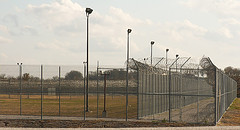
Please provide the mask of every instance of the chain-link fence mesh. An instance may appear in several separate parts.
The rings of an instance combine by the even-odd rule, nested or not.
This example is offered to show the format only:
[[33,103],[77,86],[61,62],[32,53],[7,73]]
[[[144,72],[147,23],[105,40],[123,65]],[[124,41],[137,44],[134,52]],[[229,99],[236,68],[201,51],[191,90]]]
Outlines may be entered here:
[[236,81],[235,81],[227,76],[227,75],[222,72],[221,70],[217,69],[216,74],[216,85],[217,83],[216,92],[216,117],[217,121],[220,120],[224,113],[231,104],[233,101],[237,96],[237,85]]
[[174,60],[167,60],[163,58],[154,58],[158,59],[153,65],[149,65],[148,59],[140,60],[136,60],[132,59],[130,63],[130,68],[137,70],[139,74],[138,79],[138,118],[143,119],[165,120],[177,122],[200,123],[205,123],[214,124],[220,120],[220,118],[236,97],[237,90],[237,86],[236,82],[225,74],[214,65],[209,58],[202,57],[200,64],[196,64],[189,62],[190,58],[177,58]]

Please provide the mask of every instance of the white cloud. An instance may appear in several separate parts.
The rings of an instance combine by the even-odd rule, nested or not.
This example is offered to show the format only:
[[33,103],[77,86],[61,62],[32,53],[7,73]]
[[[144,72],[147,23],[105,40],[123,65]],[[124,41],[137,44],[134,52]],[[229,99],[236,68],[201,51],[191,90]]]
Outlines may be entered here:
[[192,23],[188,20],[186,20],[185,19],[184,24],[186,27],[187,28],[192,31],[199,35],[204,35],[208,30],[202,27]]
[[0,53],[1,60],[2,59],[7,59],[9,57],[4,53]]
[[240,5],[240,1],[236,0],[187,0],[184,2],[180,2],[187,7],[195,9],[204,11],[210,13],[214,13],[221,17],[232,17],[232,16],[236,17],[240,17],[239,11]]
[[70,0],[61,0],[60,2],[56,1],[53,2],[49,4],[43,4],[39,6],[37,6],[29,4],[25,12],[27,14],[33,16],[45,25],[51,29],[52,28],[57,26],[70,24],[75,20],[84,16],[84,10],[79,4],[75,3],[74,3]]
[[[53,32],[58,35],[63,36],[78,37],[80,36],[83,42],[85,42],[86,22],[86,18],[84,10],[80,4],[75,3],[70,0],[63,0],[59,1],[55,1],[49,4],[44,4],[36,6],[34,5],[28,5],[28,6],[25,12],[27,15],[33,17],[40,25],[49,28]],[[90,27],[91,41],[99,45],[103,44],[111,50],[122,49],[122,46],[125,46],[125,42],[126,38],[125,37],[127,28],[132,27],[132,28],[137,27],[144,26],[144,24],[149,24],[152,22],[149,20],[143,21],[139,19],[133,17],[129,14],[118,8],[110,7],[109,9],[109,13],[101,14],[96,11],[93,12],[90,17]],[[132,48],[138,49],[136,46]]]
[[2,21],[6,24],[10,24],[16,26],[20,25],[19,24],[18,20],[18,16],[14,14],[9,14],[5,15],[2,19]]
[[[232,39],[235,35],[236,32],[233,32],[229,27],[229,25],[237,25],[240,23],[237,18],[234,19],[226,17],[221,18],[218,22],[226,25],[221,28],[222,29],[210,30],[205,26],[196,24],[193,19],[189,18],[185,20],[175,21],[157,22],[145,19],[136,18],[128,13],[119,8],[113,7],[109,7],[109,10],[103,14],[95,10],[90,17],[90,48],[91,54],[98,54],[93,58],[99,59],[101,52],[101,56],[105,55],[106,59],[124,60],[118,57],[125,57],[127,29],[129,28],[133,29],[131,36],[131,55],[139,57],[144,57],[149,54],[148,46],[149,47],[148,41],[154,40],[162,45],[158,47],[164,52],[165,48],[171,48],[172,58],[177,53],[182,56],[199,55],[203,55],[200,47],[204,47],[215,46],[213,44],[219,36],[223,36],[227,39]],[[38,34],[39,38],[34,38],[34,43],[35,49],[43,50],[50,54],[60,52],[63,54],[69,55],[78,53],[82,54],[85,50],[86,36],[86,18],[84,8],[80,5],[70,0],[60,0],[38,5],[29,4],[24,11],[20,12],[25,14],[24,17],[26,18],[18,17],[20,19],[31,19],[26,24],[22,25],[17,31],[26,34],[31,34],[35,35]],[[222,5],[213,9],[212,4],[216,4],[216,1],[210,0],[203,3],[200,1],[187,0],[184,4],[189,7],[203,10],[208,12],[212,11],[215,13],[221,13],[216,11],[219,8],[224,6]],[[214,34],[217,38],[209,38],[210,33]],[[7,28],[3,26],[0,26],[0,30],[6,30]],[[163,53],[162,52],[158,52],[159,55]]]
[[218,32],[219,34],[224,36],[228,38],[233,38],[233,36],[229,29],[224,27],[220,28]]
[[[191,8],[191,9],[199,11],[199,10],[204,12],[205,13],[211,14],[211,16],[216,17],[217,21],[214,22],[216,25],[214,30],[212,30],[208,31],[211,32],[216,36],[218,35],[218,38],[214,37],[210,39],[215,39],[213,40],[218,41],[218,39],[223,39],[223,38],[235,40],[239,40],[239,36],[240,34],[238,30],[240,29],[240,13],[238,13],[240,8],[240,1],[236,0],[187,0],[183,2],[180,2],[187,7]],[[234,41],[227,41],[230,43],[236,42]]]
[[[8,64],[10,60],[11,61],[12,61],[12,57],[11,59],[6,53],[2,52],[0,54],[0,63],[3,64]],[[15,61],[14,63],[16,63]]]
[[24,31],[22,32],[33,35],[37,35],[39,33],[31,26],[25,25],[27,26],[24,26],[22,30]]
[[0,35],[0,44],[3,43],[12,43],[12,40],[7,38],[1,37]]
[[206,34],[208,31],[207,29],[191,22],[190,20],[186,19],[186,20],[179,22],[172,22],[162,23],[157,26],[157,28],[159,28],[157,33],[163,35],[163,38],[166,39],[166,38],[171,39],[172,42],[183,42],[187,40],[188,39],[199,39],[204,38]]
[[35,46],[39,49],[51,49],[49,50],[53,51],[56,50],[54,51],[66,52],[67,51],[67,47],[69,47],[69,44],[68,43],[64,43],[57,41],[53,41],[55,42],[47,43],[40,42]]
[[133,24],[137,24],[142,23],[142,21],[131,16],[131,15],[124,12],[122,12],[124,11],[118,8],[112,7],[111,6],[109,11],[111,14],[112,19],[114,19],[114,21],[118,23],[120,22],[126,24],[130,24],[128,23]]
[[240,23],[240,20],[238,20],[235,18],[227,18],[223,19],[220,19],[219,22],[225,25],[238,25],[239,27]]
[[8,33],[9,31],[7,27],[3,25],[0,25],[0,31],[5,32],[3,33]]

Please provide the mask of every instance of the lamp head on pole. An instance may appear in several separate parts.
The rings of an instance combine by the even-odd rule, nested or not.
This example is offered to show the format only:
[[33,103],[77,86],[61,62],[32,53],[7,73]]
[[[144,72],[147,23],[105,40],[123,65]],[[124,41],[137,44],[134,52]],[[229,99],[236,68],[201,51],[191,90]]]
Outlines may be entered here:
[[151,41],[151,45],[155,44],[154,43],[154,41]]
[[90,8],[86,8],[85,13],[86,11],[86,15],[88,15],[92,13],[93,11],[94,10]]
[[127,30],[128,34],[131,33],[132,29],[129,29]]
[[178,56],[180,55],[176,54],[176,58],[180,57]]
[[170,49],[166,49],[166,52],[170,51],[168,50]]

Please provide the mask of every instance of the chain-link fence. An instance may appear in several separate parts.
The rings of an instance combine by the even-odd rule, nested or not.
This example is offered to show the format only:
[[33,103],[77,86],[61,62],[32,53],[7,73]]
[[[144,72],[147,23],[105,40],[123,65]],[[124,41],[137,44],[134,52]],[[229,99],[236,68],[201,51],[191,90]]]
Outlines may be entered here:
[[204,123],[215,124],[218,122],[226,110],[230,105],[236,97],[237,91],[237,83],[232,79],[225,74],[213,64],[209,58],[203,58],[198,65],[191,63],[187,63],[190,58],[178,58],[170,62],[168,61],[169,64],[165,64],[164,58],[158,58],[156,65],[152,66],[147,64],[147,60],[143,62],[132,59],[130,67],[138,71],[138,118],[143,119],[164,120],[172,122]]
[[[63,116],[72,117],[93,118],[110,118],[125,119],[126,113],[126,68],[120,68],[105,66],[102,67],[90,66],[89,81],[88,89],[86,83],[86,70],[83,65],[75,66],[61,66],[45,65],[41,66],[35,65],[0,65],[0,115],[22,115],[39,116],[39,118],[44,119],[44,116]],[[129,71],[129,81],[128,116],[129,119],[137,119],[137,90],[136,71],[131,71]],[[104,81],[104,73],[109,73],[106,78]]]
[[230,78],[220,70],[218,68],[216,71],[216,88],[215,92],[216,92],[215,98],[216,102],[216,117],[215,117],[217,121],[219,121],[223,115],[225,111],[226,111],[233,101],[237,96],[237,82]]
[[203,58],[198,65],[194,64],[187,58],[171,59],[167,60],[163,58],[157,58],[153,60],[153,65],[149,65],[147,60],[137,60],[131,59],[129,66],[128,79],[126,79],[126,68],[121,67],[97,66],[90,66],[89,80],[89,84],[86,86],[86,66],[54,66],[46,65],[42,66],[12,65],[0,65],[0,114],[5,115],[24,115],[39,116],[39,118],[44,119],[44,116],[60,116],[88,118],[98,118],[131,119],[156,120],[193,123],[205,123],[216,124],[236,97],[237,91],[237,83],[212,64],[209,58]]
[[78,75],[68,78],[66,77],[67,73],[74,72],[79,72],[82,70],[82,66],[46,66],[24,65],[14,66],[0,65],[0,73],[1,77],[0,86],[1,99],[0,108],[0,113],[8,115],[10,114],[17,115],[41,115],[41,119],[43,115],[48,116],[83,116],[83,83],[82,74]]

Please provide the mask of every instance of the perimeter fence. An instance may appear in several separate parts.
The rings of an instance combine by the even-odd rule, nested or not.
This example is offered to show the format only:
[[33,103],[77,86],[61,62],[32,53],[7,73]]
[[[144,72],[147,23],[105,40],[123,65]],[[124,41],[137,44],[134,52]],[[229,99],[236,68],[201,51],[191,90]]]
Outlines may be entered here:
[[132,59],[130,67],[138,71],[138,118],[141,119],[165,120],[171,122],[205,123],[216,124],[233,101],[237,95],[237,83],[232,79],[225,74],[212,63],[210,58],[201,58],[200,65],[193,64],[188,62],[190,58],[180,58],[176,59],[171,62],[166,62],[164,58],[158,58],[158,62],[153,65],[146,64],[147,60],[143,62]]
[[170,59],[158,58],[154,58],[153,64],[149,64],[149,60],[140,60],[130,59],[129,66],[128,79],[126,79],[126,68],[121,67],[97,66],[90,67],[89,81],[88,86],[86,80],[86,66],[39,66],[17,65],[8,66],[6,65],[0,65],[0,115],[24,115],[39,116],[40,119],[44,119],[45,116],[56,116],[79,117],[80,119],[93,118],[107,118],[127,120],[128,119],[153,120],[157,120],[174,122],[203,123],[216,124],[230,105],[237,95],[237,84],[234,80],[230,78],[214,65],[209,58],[202,58],[199,64],[194,64],[187,58]]

